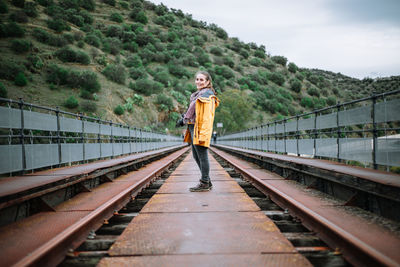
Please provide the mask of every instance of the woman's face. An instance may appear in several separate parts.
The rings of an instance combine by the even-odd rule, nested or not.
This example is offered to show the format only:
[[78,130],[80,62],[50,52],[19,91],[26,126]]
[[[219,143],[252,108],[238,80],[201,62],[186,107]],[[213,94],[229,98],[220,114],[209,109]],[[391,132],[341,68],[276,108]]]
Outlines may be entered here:
[[196,77],[195,82],[197,89],[201,89],[205,87],[209,84],[209,81],[208,81],[206,76],[203,74],[198,74]]

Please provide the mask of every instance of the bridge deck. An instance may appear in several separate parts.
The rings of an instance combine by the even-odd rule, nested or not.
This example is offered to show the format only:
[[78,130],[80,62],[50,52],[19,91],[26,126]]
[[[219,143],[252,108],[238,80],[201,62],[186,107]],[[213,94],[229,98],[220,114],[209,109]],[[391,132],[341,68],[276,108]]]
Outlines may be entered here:
[[197,183],[200,173],[192,156],[190,154],[171,175],[157,193],[155,194],[109,250],[110,258],[105,258],[100,262],[99,266],[120,266],[124,265],[155,266],[254,266],[278,265],[283,266],[310,266],[308,260],[298,253],[291,243],[286,239],[274,223],[269,219],[243,190],[211,156],[210,159],[213,188],[210,192],[190,192],[189,188]]

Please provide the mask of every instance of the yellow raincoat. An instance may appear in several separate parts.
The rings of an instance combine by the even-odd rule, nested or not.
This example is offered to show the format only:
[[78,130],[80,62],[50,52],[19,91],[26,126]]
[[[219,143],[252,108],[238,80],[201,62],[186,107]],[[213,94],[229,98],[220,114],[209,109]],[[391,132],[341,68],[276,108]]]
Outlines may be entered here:
[[[217,108],[219,104],[219,99],[214,95],[212,95],[208,97],[200,97],[196,100],[195,109],[196,116],[194,128],[193,144],[202,146],[209,147],[211,139],[216,106]],[[191,143],[191,138],[189,129],[187,129],[185,135],[184,142]]]

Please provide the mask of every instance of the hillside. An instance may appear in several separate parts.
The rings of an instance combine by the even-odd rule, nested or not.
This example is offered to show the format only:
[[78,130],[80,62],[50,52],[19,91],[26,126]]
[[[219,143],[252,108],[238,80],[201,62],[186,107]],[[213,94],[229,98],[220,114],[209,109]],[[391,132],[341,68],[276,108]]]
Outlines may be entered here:
[[34,1],[14,0],[0,0],[0,96],[15,99],[22,97],[26,102],[55,107],[132,125],[177,133],[180,129],[175,129],[175,121],[187,106],[190,94],[196,90],[193,77],[197,70],[204,69],[211,73],[222,104],[217,110],[215,122],[224,122],[224,131],[235,131],[277,118],[293,115],[317,108],[369,95],[373,91],[381,92],[398,88],[400,77],[359,80],[326,71],[300,68],[282,56],[273,56],[268,53],[265,46],[242,42],[237,38],[229,37],[225,30],[214,24],[193,20],[192,16],[176,9],[140,0],[123,1],[109,0],[38,0]]

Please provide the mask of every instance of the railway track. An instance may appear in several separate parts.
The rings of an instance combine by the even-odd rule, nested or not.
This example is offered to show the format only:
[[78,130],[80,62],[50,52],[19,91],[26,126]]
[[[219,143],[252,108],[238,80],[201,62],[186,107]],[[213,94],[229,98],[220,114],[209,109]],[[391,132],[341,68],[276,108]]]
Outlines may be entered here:
[[[283,178],[259,168],[254,164],[243,161],[217,149],[213,148],[211,154],[257,205],[259,209],[277,226],[284,236],[293,246],[302,255],[314,266],[396,266],[400,265],[400,260],[394,252],[398,251],[400,242],[397,236],[388,237],[388,232],[380,232],[380,226],[368,228],[371,235],[380,234],[384,236],[371,236],[377,241],[375,247],[371,247],[369,241],[372,237],[361,240],[356,238],[359,232],[353,233],[346,229],[340,228],[336,221],[329,221],[320,214],[319,206],[315,204],[316,210],[309,210],[301,201],[309,196],[288,193],[298,193],[299,186],[289,182],[291,189],[279,196],[277,188],[271,189],[265,181],[271,181],[276,184],[285,183]],[[13,263],[17,266],[83,266],[96,266],[100,261],[106,267],[107,259],[114,260],[119,258],[110,257],[110,249],[124,231],[141,212],[143,207],[147,204],[163,185],[166,180],[188,153],[186,148],[173,153],[165,158],[149,164],[134,172],[137,177],[140,171],[146,173],[130,187],[123,192],[115,193],[113,198],[80,217],[89,222],[87,217],[91,217],[91,223],[83,223],[81,219],[74,225],[74,229],[68,228],[61,231],[57,238],[50,239],[46,244],[41,246],[30,254]],[[56,213],[71,213],[83,212],[86,208],[82,207],[67,209],[65,205],[73,205],[69,202],[88,203],[84,197],[78,195],[66,203],[56,207]],[[328,198],[325,203],[328,212],[335,210],[334,206],[338,204],[336,200]],[[123,183],[127,177],[133,177],[128,173],[122,173],[121,180],[115,179],[113,183],[106,184],[106,186],[117,183]],[[0,228],[0,236],[5,237],[4,233],[16,224]],[[18,226],[30,224],[34,220],[27,218],[27,223],[23,219]],[[92,194],[91,198],[96,204],[95,195],[88,191],[86,195]],[[98,193],[112,192],[107,187]],[[381,246],[380,239],[384,239],[386,249]],[[305,190],[314,197],[316,193],[311,190]],[[363,222],[358,218],[350,222]],[[344,218],[348,219],[350,215],[346,213]],[[357,226],[363,231],[363,224]],[[2,253],[8,253],[11,251],[6,249]],[[47,215],[39,213],[33,216]],[[296,195],[300,199],[293,199]],[[8,236],[15,233],[11,231]],[[267,179],[262,179],[267,174]],[[31,229],[24,231],[28,233]],[[96,193],[96,189],[91,190]],[[28,234],[25,238],[30,238]]]

